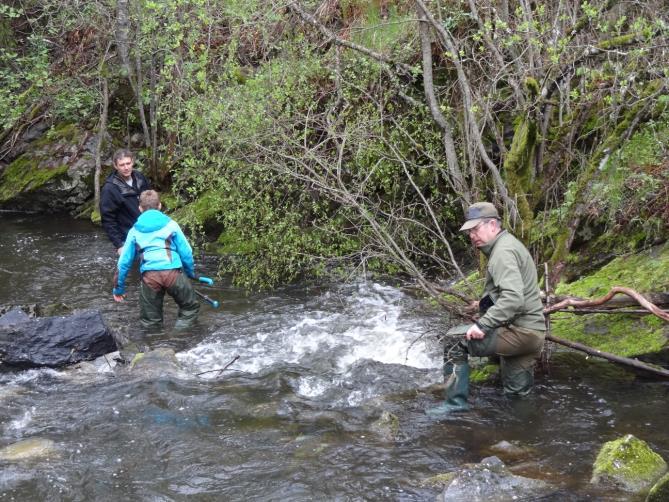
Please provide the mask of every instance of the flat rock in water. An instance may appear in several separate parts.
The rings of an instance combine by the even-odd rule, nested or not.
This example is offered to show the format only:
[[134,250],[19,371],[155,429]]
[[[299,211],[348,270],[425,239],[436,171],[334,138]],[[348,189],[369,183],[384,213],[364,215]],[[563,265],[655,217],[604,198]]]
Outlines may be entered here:
[[20,314],[10,312],[11,316],[0,324],[0,369],[24,369],[38,367],[59,367],[87,360],[91,360],[103,355],[117,350],[116,343],[98,311],[85,311],[62,317],[50,317],[20,320]]
[[501,460],[496,457],[489,457],[482,460],[481,463],[468,466],[455,473],[454,477],[437,499],[438,501],[459,502],[463,501],[474,502],[501,502],[523,500],[535,500],[549,495],[557,491],[555,487],[545,481],[514,475],[509,471]]
[[40,438],[31,438],[12,444],[0,449],[0,460],[9,461],[25,460],[46,457],[56,452],[55,444],[52,440]]

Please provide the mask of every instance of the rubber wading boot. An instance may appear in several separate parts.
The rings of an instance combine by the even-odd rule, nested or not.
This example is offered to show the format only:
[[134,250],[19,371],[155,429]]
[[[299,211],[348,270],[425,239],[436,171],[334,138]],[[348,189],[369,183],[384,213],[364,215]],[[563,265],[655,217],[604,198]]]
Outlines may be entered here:
[[469,392],[469,366],[467,362],[454,363],[452,372],[447,381],[445,387],[445,401],[440,405],[426,410],[426,414],[433,416],[439,416],[455,412],[463,411],[467,411],[469,408],[467,401]]

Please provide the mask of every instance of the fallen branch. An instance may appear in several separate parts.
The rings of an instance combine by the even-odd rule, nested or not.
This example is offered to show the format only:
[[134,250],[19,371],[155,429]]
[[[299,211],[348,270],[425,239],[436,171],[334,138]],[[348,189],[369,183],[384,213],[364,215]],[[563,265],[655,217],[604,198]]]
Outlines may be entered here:
[[578,350],[594,356],[602,358],[619,364],[623,364],[641,370],[669,379],[669,370],[649,365],[638,360],[620,356],[589,347],[579,343],[570,341],[551,335],[546,335],[546,340]]
[[[572,314],[581,315],[597,313],[606,314],[626,314],[647,315],[651,315],[654,313],[647,310],[641,309],[613,308],[606,308],[596,309],[592,308],[575,309],[571,308],[567,310],[562,310],[559,312],[564,312]],[[660,311],[669,314],[669,311],[662,310]]]
[[549,314],[557,311],[564,310],[568,307],[575,307],[584,308],[602,305],[610,300],[617,294],[622,293],[634,299],[645,309],[665,321],[669,322],[669,313],[665,312],[649,301],[642,295],[633,289],[619,286],[615,286],[610,290],[608,294],[600,298],[592,300],[583,300],[571,298],[566,299],[544,309],[545,314]]
[[218,372],[219,374],[225,370],[235,362],[241,356],[237,355],[231,360],[231,361],[226,364],[223,368],[205,371],[206,372],[197,373],[196,376],[200,376],[205,374],[214,372]]

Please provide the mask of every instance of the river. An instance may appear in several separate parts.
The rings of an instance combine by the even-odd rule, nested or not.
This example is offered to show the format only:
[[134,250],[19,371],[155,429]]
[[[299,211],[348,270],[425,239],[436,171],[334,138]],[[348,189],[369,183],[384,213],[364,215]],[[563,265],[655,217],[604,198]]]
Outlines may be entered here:
[[[0,373],[0,447],[31,437],[53,440],[57,450],[49,458],[24,462],[0,462],[0,500],[433,500],[440,491],[420,481],[490,455],[490,446],[502,440],[519,442],[530,451],[516,473],[548,479],[560,487],[553,500],[630,500],[619,494],[602,492],[590,486],[591,465],[602,443],[632,432],[669,460],[669,429],[665,426],[669,385],[636,379],[610,365],[580,356],[554,358],[548,372],[538,375],[535,393],[522,401],[507,401],[494,384],[473,387],[470,412],[444,420],[430,419],[423,410],[438,403],[439,393],[429,386],[440,381],[441,350],[434,338],[445,320],[393,285],[369,281],[314,286],[298,285],[263,294],[247,294],[224,280],[200,289],[221,302],[219,310],[203,304],[199,326],[185,334],[168,329],[151,335],[138,332],[137,274],[130,277],[126,304],[115,304],[110,294],[115,255],[103,232],[88,223],[53,215],[16,215],[0,213],[0,304],[64,304],[73,309],[100,309],[109,327],[138,342],[144,349],[173,348],[183,368],[182,374],[144,377],[129,371],[47,369]],[[385,410],[399,418],[399,431],[390,435],[374,425]],[[213,259],[198,257],[199,272],[215,276]],[[167,299],[166,326],[174,322],[175,306]],[[224,373],[212,371],[224,366],[236,356],[240,356]]]

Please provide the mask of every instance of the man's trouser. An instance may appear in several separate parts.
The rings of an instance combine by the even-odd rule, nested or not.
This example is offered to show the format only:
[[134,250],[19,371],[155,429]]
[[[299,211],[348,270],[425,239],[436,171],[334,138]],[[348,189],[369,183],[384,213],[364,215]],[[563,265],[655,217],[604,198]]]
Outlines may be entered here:
[[140,322],[145,328],[159,327],[163,321],[163,304],[165,293],[171,296],[178,306],[178,315],[176,327],[188,327],[197,317],[200,307],[194,290],[188,278],[180,270],[153,271],[148,271],[143,274],[140,290]]
[[531,391],[534,381],[534,368],[536,359],[540,356],[546,332],[511,326],[499,328],[488,334],[482,339],[473,339],[468,341],[461,337],[447,339],[444,349],[444,375],[450,374],[454,364],[465,364],[468,360],[468,355],[480,357],[487,356],[499,356],[501,363],[501,374],[504,393],[508,395],[526,395]]

